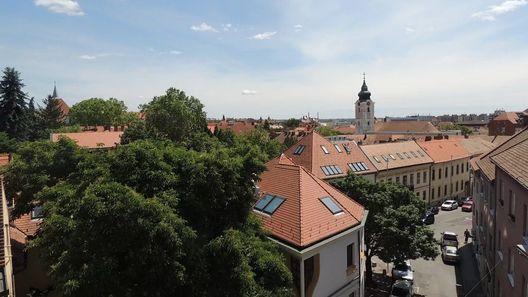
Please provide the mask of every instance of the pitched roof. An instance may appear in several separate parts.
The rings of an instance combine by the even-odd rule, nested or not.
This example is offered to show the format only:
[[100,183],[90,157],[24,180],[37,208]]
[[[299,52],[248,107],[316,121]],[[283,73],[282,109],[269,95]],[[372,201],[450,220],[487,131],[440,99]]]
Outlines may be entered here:
[[379,171],[390,169],[432,163],[434,162],[415,141],[404,141],[402,142],[396,142],[376,144],[360,146],[360,147],[374,165]]
[[517,113],[515,112],[503,112],[497,116],[492,120],[495,121],[509,121],[514,124],[517,124],[519,120],[519,117]]
[[491,161],[497,166],[503,170],[519,183],[521,185],[528,189],[528,139],[516,144],[500,153],[497,154],[491,157]]
[[469,153],[459,141],[455,139],[441,139],[443,140],[420,141],[416,143],[432,158],[435,163],[443,162],[447,162],[447,161],[470,157]]
[[526,128],[521,131],[511,137],[511,138],[487,153],[479,157],[475,162],[477,166],[476,168],[481,170],[483,174],[487,177],[488,180],[493,181],[495,178],[495,165],[492,163],[490,158],[510,148],[515,145],[524,141],[528,138],[528,128]]
[[425,121],[391,121],[387,122],[376,122],[374,126],[374,132],[391,132],[398,135],[398,132],[405,132],[428,133],[439,133],[438,129],[429,122]]
[[459,141],[464,148],[468,151],[471,156],[479,155],[485,153],[494,148],[495,148],[496,145],[484,139],[480,138],[461,138],[463,139],[459,139]]
[[[333,143],[315,132],[311,132],[284,152],[296,165],[301,165],[310,171],[318,177],[322,179],[339,177],[347,175],[348,170],[355,168],[348,164],[363,163],[365,167],[362,166],[362,170],[354,171],[359,174],[373,173],[377,170],[359,148],[355,142],[349,141]],[[341,173],[336,173],[332,167],[329,172],[327,166],[337,166]],[[303,147],[302,151],[298,151],[302,145]]]
[[25,236],[30,237],[34,237],[38,233],[42,219],[32,219],[30,213],[27,213],[12,221],[11,222],[11,226],[12,226],[22,232]]
[[55,133],[51,134],[51,140],[56,143],[61,137],[65,137],[70,139],[76,142],[80,146],[86,148],[94,149],[99,148],[111,148],[115,146],[120,143],[123,132],[119,131],[119,132],[104,131],[106,132],[90,132],[68,133]]
[[59,107],[64,115],[68,115],[70,110],[70,108],[66,102],[61,98],[57,98],[58,104]]
[[333,129],[343,134],[354,134],[356,131],[356,127],[353,125],[349,125],[351,126],[342,126],[334,127]]
[[[259,184],[261,191],[260,198],[267,194],[282,197],[284,201],[273,214],[269,215],[255,211],[262,220],[264,228],[270,231],[274,237],[295,247],[300,248],[306,247],[346,230],[360,223],[364,215],[365,209],[361,205],[318,178],[302,166],[295,165],[287,157],[283,156],[275,159],[267,163],[267,170],[262,174]],[[334,215],[323,203],[320,199],[324,197],[330,197],[343,212]]]
[[239,121],[222,121],[216,124],[216,129],[224,130],[227,129],[232,130],[234,134],[241,135],[245,135],[249,133],[256,128],[256,126],[253,122]]

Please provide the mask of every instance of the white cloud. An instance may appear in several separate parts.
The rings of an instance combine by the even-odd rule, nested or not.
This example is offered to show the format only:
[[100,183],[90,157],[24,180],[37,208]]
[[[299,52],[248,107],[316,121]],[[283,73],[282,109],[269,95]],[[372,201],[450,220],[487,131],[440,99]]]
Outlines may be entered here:
[[299,32],[302,31],[303,27],[301,24],[296,24],[294,27],[295,32]]
[[416,32],[416,29],[415,29],[411,27],[406,27],[405,29],[406,33],[410,33],[409,34]]
[[169,51],[169,53],[174,55],[178,55],[182,54],[182,52],[177,50],[173,50]]
[[202,22],[199,26],[194,25],[189,28],[194,31],[205,32],[218,32],[213,26],[206,24],[208,23]]
[[260,33],[253,36],[250,38],[257,40],[268,40],[272,38],[277,32],[262,32],[264,33]]
[[71,16],[80,16],[85,15],[81,8],[78,2],[74,0],[35,0],[35,5],[45,7],[49,10],[58,13],[65,14]]
[[228,23],[229,24],[222,24],[222,27],[223,31],[229,32],[233,27],[232,24]]
[[95,60],[96,58],[96,56],[90,55],[83,55],[79,56],[80,59],[87,60]]
[[253,90],[246,90],[248,89],[244,90],[240,93],[243,95],[256,95],[257,93],[257,91]]
[[504,14],[515,10],[522,6],[528,4],[528,0],[508,0],[503,2],[498,5],[489,6],[487,10],[477,12],[472,14],[472,17],[480,19],[486,21],[494,21],[498,15]]

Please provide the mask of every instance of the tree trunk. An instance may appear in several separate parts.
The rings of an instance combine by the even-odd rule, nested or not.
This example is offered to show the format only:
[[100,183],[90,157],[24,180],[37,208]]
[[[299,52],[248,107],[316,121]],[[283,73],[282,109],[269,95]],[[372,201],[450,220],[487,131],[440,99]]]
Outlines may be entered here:
[[373,284],[373,280],[372,276],[373,276],[371,255],[367,254],[366,256],[365,267],[366,265],[365,278],[366,283],[368,286],[372,286]]

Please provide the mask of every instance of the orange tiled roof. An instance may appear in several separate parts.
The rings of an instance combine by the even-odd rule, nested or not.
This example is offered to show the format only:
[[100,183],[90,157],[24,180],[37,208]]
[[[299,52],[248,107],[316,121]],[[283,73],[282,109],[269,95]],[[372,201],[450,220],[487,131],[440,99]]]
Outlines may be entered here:
[[374,128],[375,132],[395,132],[396,135],[399,132],[406,132],[427,133],[437,133],[439,132],[437,128],[433,126],[430,122],[422,121],[391,121],[389,122],[376,122]]
[[495,148],[487,153],[479,157],[476,161],[477,168],[481,170],[483,174],[487,177],[488,180],[493,181],[495,178],[495,165],[491,161],[491,157],[492,157],[528,139],[528,128],[525,129],[514,135],[510,139],[499,145]]
[[443,140],[418,141],[417,144],[432,158],[435,163],[446,162],[452,160],[466,158],[470,157],[469,153],[460,142],[456,139],[441,139]]
[[519,120],[519,117],[516,112],[503,112],[493,119],[493,121],[509,121],[513,123],[513,124],[517,124]]
[[9,155],[7,154],[3,154],[1,155],[0,156],[0,166],[4,166],[9,164]]
[[57,142],[60,137],[66,137],[71,139],[75,141],[79,146],[92,149],[99,148],[111,148],[115,146],[120,143],[123,132],[114,132],[106,131],[104,132],[90,132],[68,133],[54,133],[50,136],[53,142]]
[[66,102],[61,98],[57,98],[58,102],[58,105],[64,115],[68,115],[70,110],[70,108]]
[[223,130],[228,129],[232,130],[234,134],[241,135],[245,135],[249,133],[256,128],[255,124],[251,122],[239,121],[232,122],[226,121],[222,121],[216,124],[216,129],[218,129]]
[[333,129],[343,134],[354,134],[356,131],[356,127],[352,125],[348,126],[344,126],[334,127]]
[[497,166],[503,170],[514,179],[521,185],[528,189],[528,139],[527,139],[517,144],[516,144],[500,153],[496,154],[497,155],[491,157],[492,162]]
[[[348,164],[363,162],[366,166],[367,170],[355,171],[359,174],[363,174],[377,172],[369,159],[364,155],[355,142],[350,141],[346,142],[333,143],[315,132],[312,132],[304,137],[298,142],[289,148],[284,152],[295,164],[300,165],[309,170],[319,178],[324,179],[345,176],[350,168]],[[324,167],[333,165],[338,166],[342,173],[326,175]],[[296,154],[296,150],[301,146],[305,146],[301,153]],[[329,152],[325,153],[323,146]],[[345,146],[349,149],[348,153]]]
[[32,214],[28,213],[23,215],[11,222],[11,225],[26,235],[26,236],[31,237],[35,236],[38,232],[40,228],[40,225],[42,221],[41,219],[31,219],[31,215]]
[[[267,170],[261,175],[260,188],[262,198],[265,194],[276,195],[285,199],[272,215],[265,214],[255,211],[262,220],[264,228],[270,231],[275,238],[288,243],[298,248],[306,247],[346,230],[360,223],[364,215],[364,209],[361,205],[318,178],[302,166],[294,165],[288,157],[282,156],[267,163]],[[344,212],[335,215],[319,200],[324,197],[331,197]]]
[[360,146],[363,151],[378,170],[384,170],[403,167],[420,165],[434,162],[415,141],[404,141],[402,142],[398,142],[384,143]]

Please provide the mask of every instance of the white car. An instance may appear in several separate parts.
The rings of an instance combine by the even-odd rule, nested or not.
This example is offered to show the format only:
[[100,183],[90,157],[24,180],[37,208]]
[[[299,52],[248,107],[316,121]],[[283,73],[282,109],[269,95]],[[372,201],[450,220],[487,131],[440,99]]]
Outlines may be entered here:
[[412,284],[414,280],[413,275],[413,271],[411,265],[411,261],[407,260],[402,263],[395,263],[393,268],[392,271],[392,275],[393,281],[396,280],[402,279],[411,282]]
[[458,202],[454,200],[447,200],[441,205],[441,209],[444,210],[453,210],[458,208]]

